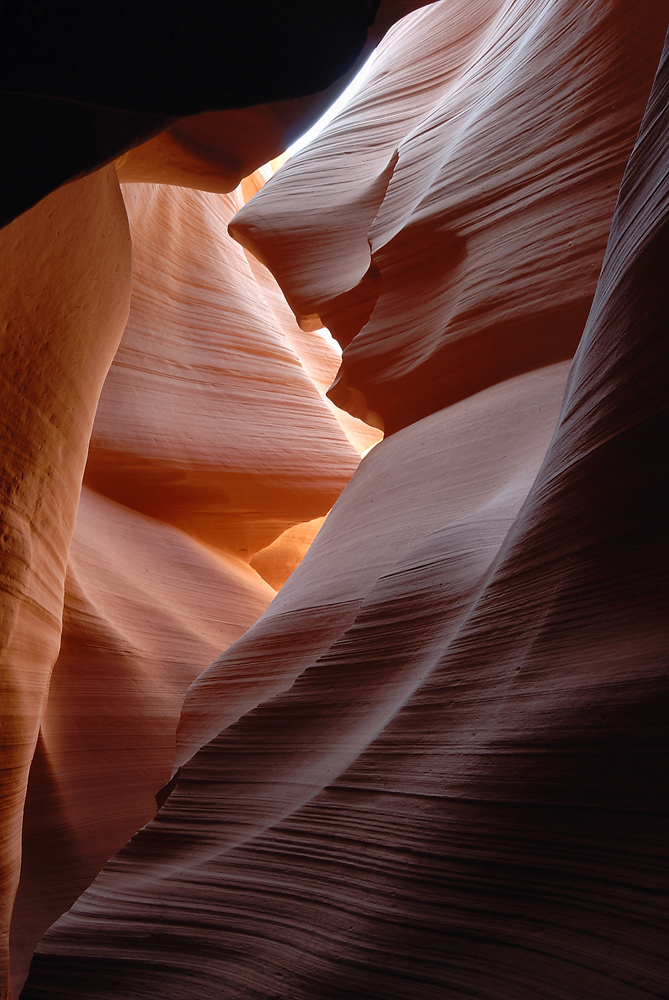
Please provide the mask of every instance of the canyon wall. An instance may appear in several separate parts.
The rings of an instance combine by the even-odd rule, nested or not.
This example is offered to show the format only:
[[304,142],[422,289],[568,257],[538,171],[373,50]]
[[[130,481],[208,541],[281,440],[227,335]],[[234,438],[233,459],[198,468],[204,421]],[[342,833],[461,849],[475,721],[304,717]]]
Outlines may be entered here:
[[330,395],[337,404],[392,432],[505,378],[571,357],[581,336],[594,291],[622,173],[637,132],[666,29],[669,7],[650,0],[630,8],[616,0],[523,0],[519,2],[457,0],[417,10],[394,27],[376,53],[364,87],[334,122],[235,218],[232,233],[271,268],[303,326],[326,324],[345,348],[341,370]]
[[[21,805],[32,748],[37,743],[26,804],[23,877],[15,912],[16,986],[39,934],[65,909],[38,945],[22,998],[309,998],[645,998],[669,991],[666,944],[667,469],[666,332],[669,187],[668,53],[652,83],[669,17],[669,4],[549,0],[444,2],[415,11],[389,30],[349,107],[263,187],[260,176],[235,193],[218,147],[217,111],[187,119],[180,153],[174,126],[118,162],[130,228],[111,167],[59,190],[0,232],[13,264],[7,357],[46,356],[30,369],[34,391],[18,392],[21,433],[8,508],[28,524],[24,554],[7,559],[6,618],[24,615],[23,629],[9,628],[6,713],[13,736],[3,875],[16,879]],[[64,303],[34,296],[35,258],[47,295],[69,273],[91,278],[65,284]],[[68,548],[89,436],[88,462],[67,570]],[[125,333],[96,410],[100,386],[129,310]],[[411,5],[389,4],[378,21],[382,28]],[[317,331],[324,323],[342,344],[342,359]],[[57,651],[64,593],[62,644],[46,699],[49,667]],[[68,317],[54,351],[53,314]],[[127,232],[135,244],[131,294]],[[256,135],[265,111],[250,109]],[[150,797],[165,782],[156,816]]]
[[[310,542],[282,538],[285,529],[298,526],[309,535],[308,521],[326,515],[360,460],[324,392],[337,371],[338,353],[321,337],[313,337],[303,363],[297,352],[304,338],[267,271],[259,283],[242,249],[227,236],[226,224],[243,202],[241,190],[225,196],[141,183],[123,188],[133,242],[133,288],[127,324],[97,407],[65,583],[63,635],[40,725],[25,806],[22,875],[12,921],[12,974],[16,987],[23,982],[34,946],[47,928],[84,890],[111,854],[155,813],[154,794],[171,778],[176,726],[187,687],[209,663],[247,630],[275,597],[275,590],[248,563],[276,541],[272,572],[279,587]],[[352,438],[359,421],[341,414]],[[363,442],[374,432],[361,423],[358,432]]]
[[[243,13],[200,6],[185,15],[180,4],[145,5],[141,11],[103,2],[93,13],[67,0],[54,4],[6,3],[1,16],[0,120],[3,133],[0,196],[0,314],[4,363],[3,472],[2,702],[0,708],[3,746],[2,821],[0,832],[0,988],[6,997],[8,927],[19,874],[21,827],[30,761],[38,747],[32,783],[36,800],[27,807],[26,896],[17,904],[14,941],[22,963],[49,920],[81,890],[102,862],[149,812],[149,788],[158,772],[135,767],[145,785],[115,810],[120,822],[100,823],[107,779],[99,781],[90,838],[81,809],[69,806],[97,781],[94,744],[109,741],[128,761],[140,719],[127,726],[110,702],[93,705],[88,722],[76,718],[81,705],[60,703],[64,718],[49,723],[49,748],[38,734],[45,715],[50,674],[60,648],[66,569],[92,422],[100,391],[127,318],[131,281],[131,246],[127,219],[112,160],[172,126],[182,154],[169,179],[196,187],[213,160],[217,191],[232,191],[244,175],[277,153],[314,120],[396,18],[419,4],[410,0],[323,4],[317,19],[301,0],[281,6],[263,2]],[[162,532],[133,514],[101,503],[86,490],[78,522],[85,536],[68,572],[70,638],[92,648],[74,653],[73,678],[88,670],[87,677],[113,650],[110,691],[127,670],[140,689],[148,662],[159,663],[167,641],[158,625],[147,627],[151,605],[161,619],[161,577],[178,566],[183,575],[174,588],[178,639],[167,660],[179,660],[180,681],[152,677],[160,704],[147,707],[153,765],[169,773],[179,701],[190,678],[255,618],[274,592],[255,573],[177,533]],[[279,584],[307,542],[287,542],[273,562],[272,579]],[[119,562],[122,552],[133,553],[130,537],[147,534],[136,550],[149,560],[141,580]],[[142,159],[139,180],[164,181],[161,155]],[[178,608],[184,591],[201,577],[203,607]],[[48,866],[43,844],[50,843],[54,857],[71,836],[77,845],[69,844],[62,872]],[[66,749],[73,731],[84,726],[83,757]],[[201,621],[219,601],[214,624],[199,635]],[[97,758],[108,777],[114,769],[102,748]],[[78,790],[68,784],[81,765],[86,773]],[[340,478],[343,470],[332,470],[326,492]],[[292,523],[283,504],[276,523]],[[66,634],[60,661],[71,659]],[[142,643],[135,643],[137,624],[143,617]],[[41,874],[30,876],[31,854]],[[122,611],[115,590],[129,598]],[[208,593],[217,577],[220,597]],[[202,143],[202,115],[210,140]],[[142,801],[141,814],[126,803]],[[172,472],[173,486],[184,474]]]

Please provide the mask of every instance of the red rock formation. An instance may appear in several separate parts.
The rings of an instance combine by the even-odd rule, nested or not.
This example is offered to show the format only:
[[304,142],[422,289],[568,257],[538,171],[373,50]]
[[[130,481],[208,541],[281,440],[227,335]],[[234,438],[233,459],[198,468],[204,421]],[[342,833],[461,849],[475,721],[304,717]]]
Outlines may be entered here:
[[133,236],[133,305],[123,341],[99,403],[85,480],[94,489],[134,509],[186,530],[212,545],[224,548],[247,560],[291,525],[326,514],[354,471],[359,457],[307,374],[254,277],[243,251],[227,236],[227,223],[241,203],[235,195],[223,196],[164,186],[131,185],[124,188]]
[[3,749],[1,803],[0,879],[3,887],[0,917],[0,969],[6,966],[8,925],[18,878],[22,812],[28,773],[48,689],[49,675],[59,649],[65,571],[92,422],[101,386],[125,325],[130,295],[130,241],[126,215],[113,167],[63,188],[0,232],[0,306],[4,396],[0,437],[3,449],[0,614],[1,683],[0,714]]
[[156,812],[154,793],[169,779],[174,756],[174,732],[188,684],[225,648],[242,635],[269,603],[275,592],[239,559],[211,551],[179,531],[116,504],[84,488],[67,571],[62,645],[51,679],[48,701],[42,716],[36,756],[32,764],[24,818],[22,875],[12,921],[12,978],[17,993],[25,978],[34,947],[44,932],[91,882],[110,855]]
[[[316,387],[328,409],[342,427],[349,440],[360,454],[365,452],[382,438],[381,432],[334,405],[326,394],[336,376],[341,358],[341,351],[326,329],[319,332],[325,336],[314,336],[313,332],[304,332],[299,326],[276,282],[266,268],[251,255],[246,254],[253,277],[262,290],[262,294],[305,372]],[[257,171],[247,182],[253,179],[257,180],[261,171]],[[253,196],[254,191],[250,191],[248,196]]]
[[[284,4],[274,29],[254,8],[227,25],[227,42],[241,28],[244,44],[233,44],[235,60],[220,58],[219,31],[202,32],[203,17],[215,29],[230,11],[194,9],[184,18],[179,4],[161,4],[158,22],[152,5],[133,12],[132,31],[117,5],[99,4],[93,14],[65,1],[49,5],[11,4],[3,6],[0,117],[7,156],[2,158],[0,224],[16,219],[0,234],[5,398],[3,443],[4,527],[2,656],[3,806],[0,853],[3,893],[0,920],[0,954],[4,979],[8,924],[18,873],[20,822],[29,764],[45,703],[49,674],[59,646],[65,569],[88,439],[100,387],[121,332],[129,295],[130,253],[126,218],[113,169],[107,168],[35,204],[53,189],[96,168],[175,121],[178,115],[208,108],[240,105],[307,94],[331,81],[359,56],[376,3],[335,3],[315,14],[308,3]],[[295,127],[318,108],[319,97],[277,117],[264,139],[254,136],[251,150],[235,135],[233,146],[245,165],[278,142],[282,127]],[[294,519],[282,503],[274,528],[257,536],[260,546]],[[390,3],[379,20],[380,30],[413,3]],[[355,456],[325,408],[324,420],[355,465]],[[182,127],[183,136],[198,135],[198,122]],[[282,62],[280,73],[272,73],[266,55]],[[301,380],[319,407],[318,393],[305,377]],[[230,584],[228,569],[219,567],[224,588]],[[97,842],[89,851],[84,866],[101,850]],[[195,662],[189,655],[186,674],[195,673]],[[202,52],[216,50],[213,64]],[[246,573],[265,596],[268,590]],[[128,608],[143,602],[134,594]],[[276,9],[264,11],[277,21]]]
[[345,348],[341,373],[331,395],[337,404],[391,432],[501,379],[570,357],[578,343],[595,287],[619,183],[645,105],[669,15],[669,4],[648,0],[631,8],[618,0],[525,0],[519,3],[444,1],[416,12],[393,28],[377,51],[374,68],[358,96],[311,146],[294,157],[275,180],[234,220],[232,233],[271,268],[302,324],[326,324]]
[[[206,671],[188,691],[179,727],[177,763],[182,764],[198,749],[247,712],[288,688],[323,655],[327,661],[334,643],[353,626],[381,580],[394,573],[415,547],[434,545],[433,533],[448,528],[448,541],[464,563],[457,571],[456,592],[471,573],[475,580],[489,562],[529,488],[550,440],[563,392],[567,369],[564,363],[498,386],[441,412],[382,442],[364,459],[299,567],[255,627]],[[293,726],[298,708],[294,697],[276,704],[278,712]],[[334,698],[343,695],[335,673],[327,674]]]
[[[337,422],[323,393],[337,370],[338,354],[319,336],[309,351],[271,276],[254,261],[258,284],[241,249],[227,236],[226,222],[241,203],[239,193],[224,198],[185,190],[133,185],[125,190],[134,244],[133,294],[124,337],[103,390],[94,427],[86,477],[97,489],[125,502],[125,507],[84,488],[68,569],[62,646],[52,679],[27,797],[22,879],[12,925],[12,976],[16,989],[22,984],[34,946],[48,927],[89,884],[106,860],[155,812],[154,794],[170,778],[174,757],[174,736],[185,691],[202,669],[245,632],[267,606],[275,592],[248,565],[250,554],[306,514],[325,513],[352,473],[359,458]],[[285,537],[272,559],[271,577],[279,586],[312,539]],[[306,368],[292,349],[291,335],[301,348]],[[202,535],[208,549],[190,536]]]
[[[590,303],[622,167],[634,137],[669,7],[646,0],[632,9],[617,0],[486,0],[428,7],[389,35],[365,94],[234,221],[239,240],[272,265],[305,329],[325,320],[347,346],[334,398],[395,433],[367,456],[277,600],[190,688],[182,712],[174,792],[156,818],[115,857],[39,946],[25,998],[350,997],[630,1000],[667,995],[665,745],[662,712],[666,696],[666,347],[669,186],[666,178],[668,62],[664,61],[623,184],[597,292],[553,435],[568,363]],[[137,278],[129,333],[101,404],[90,461],[86,488],[71,559],[63,646],[46,704],[49,667],[57,651],[65,563],[93,409],[128,301],[128,233],[112,173],[104,171],[57,193],[4,231],[6,464],[4,740],[8,748],[0,864],[11,898],[16,881],[21,800],[38,725],[42,723],[26,812],[26,867],[17,916],[20,948],[85,885],[111,849],[151,812],[150,794],[167,772],[171,732],[183,688],[261,610],[271,593],[242,558],[283,576],[301,542],[281,529],[328,506],[365,443],[352,421],[341,430],[323,396],[331,360],[295,326],[260,265],[222,242],[235,200],[170,189],[134,190]],[[184,184],[227,170],[219,120],[205,115],[184,126]],[[141,166],[163,169],[159,142]],[[238,415],[217,417],[233,396]]]
[[[557,428],[543,460],[563,370],[555,365],[497,383],[407,426],[370,452],[309,553],[269,612],[241,641],[248,666],[257,655],[253,697],[259,705],[207,743],[184,765],[176,789],[158,815],[108,866],[40,944],[23,998],[241,997],[442,999],[465,997],[640,1000],[669,991],[666,945],[666,788],[659,765],[665,760],[667,467],[666,261],[669,256],[669,187],[665,163],[669,136],[669,53],[668,47],[622,187],[595,299],[569,378]],[[193,741],[206,740],[224,720],[204,715],[217,682],[242,712],[247,694],[234,680],[235,658],[223,659],[191,692]],[[289,628],[302,609],[299,593],[309,596],[300,634],[311,648],[303,663]],[[211,676],[210,698],[194,702]],[[337,608],[355,592],[354,608]]]

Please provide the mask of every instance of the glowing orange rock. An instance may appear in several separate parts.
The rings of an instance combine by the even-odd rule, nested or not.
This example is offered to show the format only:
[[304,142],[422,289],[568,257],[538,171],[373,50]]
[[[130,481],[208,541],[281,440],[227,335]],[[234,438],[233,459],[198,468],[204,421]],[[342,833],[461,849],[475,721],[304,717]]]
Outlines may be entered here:
[[[259,622],[190,689],[180,727],[182,772],[163,810],[111,862],[39,945],[24,999],[119,997],[268,996],[286,992],[295,1000],[393,995],[404,1000],[442,1000],[443,996],[587,998],[664,996],[669,987],[666,941],[666,788],[659,765],[666,755],[667,470],[666,261],[669,256],[668,49],[625,177],[597,290],[552,436],[567,364],[557,363],[505,378],[407,425],[377,446],[361,464],[302,564]],[[515,62],[518,91],[541,51],[534,37],[551,36],[556,12],[575,15],[562,29],[585,57],[598,26],[619,24],[617,4],[595,9],[537,2],[505,8],[526,15],[524,59]],[[535,206],[553,250],[561,241],[541,213],[542,159],[516,196]],[[576,273],[562,291],[566,314],[586,293]],[[604,203],[596,198],[588,253],[594,254]],[[519,214],[515,246],[521,264],[525,215]],[[608,147],[617,170],[620,134],[614,129]],[[500,95],[515,96],[513,74],[500,80]],[[490,232],[502,224],[490,205]],[[502,270],[518,284],[529,274]]]
[[[513,519],[539,466],[554,426],[568,370],[564,363],[490,389],[437,414],[382,442],[364,459],[299,566],[255,626],[196,680],[186,696],[179,726],[177,764],[184,763],[198,749],[244,714],[284,691],[325,655],[324,664],[317,672],[335,698],[340,691],[336,673],[329,674],[326,665],[333,644],[355,626],[378,582],[393,576],[404,557],[423,542],[429,549],[432,533],[447,526],[464,568],[448,563],[465,595],[467,573],[481,574]],[[473,571],[467,567],[468,552],[473,552]],[[293,708],[285,716],[294,721]]]
[[237,195],[218,195],[159,185],[126,185],[124,190],[133,232],[134,259],[132,308],[123,341],[101,398],[91,443],[85,481],[94,489],[127,506],[171,524],[247,560],[288,527],[326,514],[353,472],[359,457],[300,361],[249,267],[245,254],[227,235],[227,223],[240,205]]
[[0,617],[1,676],[0,717],[3,747],[2,813],[0,870],[3,892],[0,913],[0,966],[6,975],[8,925],[18,878],[23,799],[52,667],[58,653],[66,563],[74,525],[89,436],[100,389],[124,328],[130,296],[130,239],[125,211],[113,168],[106,168],[53,194],[0,232],[0,311],[4,396],[0,438],[3,446]]
[[[345,600],[357,579],[362,602],[284,688],[207,743],[189,760],[163,810],[109,865],[39,945],[24,999],[126,997],[262,996],[288,991],[291,998],[392,996],[438,1000],[446,996],[535,997],[538,989],[553,999],[664,996],[669,986],[666,940],[666,786],[660,764],[666,757],[667,470],[666,317],[669,310],[669,185],[665,163],[669,123],[669,47],[623,182],[595,301],[569,377],[558,423],[542,463],[564,365],[521,375],[430,415],[383,441],[364,461],[282,596],[284,618],[292,612],[288,595],[310,594],[304,641],[313,645],[322,595]],[[360,531],[338,552],[337,512]],[[377,514],[380,529],[366,553],[355,547],[373,528]],[[382,536],[394,510],[401,528]],[[268,682],[256,672],[257,694],[267,696]],[[401,503],[422,488],[421,504]],[[271,610],[278,638],[283,616]]]
[[[308,347],[270,274],[254,261],[255,277],[242,250],[228,237],[224,224],[240,203],[238,194],[223,198],[180,189],[125,187],[132,218],[134,250],[133,294],[128,325],[104,390],[93,433],[86,481],[129,505],[124,507],[85,488],[71,552],[65,598],[65,631],[41,724],[41,734],[27,798],[23,874],[12,926],[13,980],[20,986],[35,944],[52,921],[68,908],[112,853],[155,812],[154,794],[170,778],[174,757],[174,736],[185,691],[203,668],[245,632],[267,606],[275,593],[248,564],[250,554],[307,513],[325,513],[359,461],[323,394],[338,366],[338,353],[320,336]],[[280,586],[316,532],[299,527],[269,556],[271,581]],[[304,363],[293,349],[291,336],[299,346]],[[209,548],[192,538],[201,534]]]
[[[124,188],[131,212],[134,247],[133,295],[124,339],[107,380],[93,431],[87,481],[130,505],[125,507],[84,488],[70,557],[65,596],[65,630],[46,705],[26,802],[22,880],[12,920],[12,971],[17,989],[22,984],[33,948],[50,923],[69,907],[111,854],[155,813],[154,795],[172,774],[175,732],[185,691],[202,669],[245,632],[267,606],[275,592],[248,564],[250,552],[301,518],[303,509],[325,513],[359,461],[324,394],[338,367],[339,353],[321,336],[310,336],[308,344],[269,273],[228,237],[224,224],[240,203],[238,193],[225,198],[185,190],[135,186]],[[297,524],[269,554],[257,553],[266,577],[278,587],[304,553],[317,528]],[[245,496],[257,533],[250,544],[248,520],[239,495]],[[323,500],[323,482],[338,484]],[[358,422],[343,413],[349,434]],[[161,521],[137,512],[137,508],[159,515]],[[203,535],[207,548],[191,536]],[[363,440],[371,430],[360,424]]]
[[69,560],[61,650],[53,672],[26,799],[21,880],[12,922],[12,978],[17,987],[23,983],[35,945],[46,929],[85,889],[110,855],[157,811],[154,794],[170,777],[174,756],[174,735],[187,685],[225,648],[241,636],[267,606],[275,592],[244,563],[230,555],[214,552],[172,527],[133,512],[84,488]]

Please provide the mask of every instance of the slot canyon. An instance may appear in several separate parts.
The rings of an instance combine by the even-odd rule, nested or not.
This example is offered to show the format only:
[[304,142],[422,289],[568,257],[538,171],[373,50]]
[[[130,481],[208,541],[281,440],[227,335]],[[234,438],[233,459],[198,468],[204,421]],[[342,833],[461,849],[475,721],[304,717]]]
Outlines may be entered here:
[[2,353],[0,631],[2,1000],[667,1000],[669,996],[669,802],[667,783],[669,484],[669,0],[264,0],[252,5],[9,0],[1,9],[0,349]]

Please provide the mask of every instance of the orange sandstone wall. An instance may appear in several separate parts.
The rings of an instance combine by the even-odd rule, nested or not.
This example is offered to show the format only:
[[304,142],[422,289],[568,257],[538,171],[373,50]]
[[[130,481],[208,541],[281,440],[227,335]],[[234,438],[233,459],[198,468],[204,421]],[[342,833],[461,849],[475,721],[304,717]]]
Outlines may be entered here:
[[19,874],[21,826],[26,783],[48,689],[50,671],[59,651],[65,570],[92,423],[102,383],[119,342],[128,312],[131,279],[130,240],[125,210],[113,168],[107,168],[56,192],[0,232],[0,301],[3,390],[2,428],[0,435],[3,451],[0,613],[2,761],[0,867],[2,889],[0,924],[0,964],[6,969],[9,919]]
[[[3,612],[0,624],[3,765],[1,847],[0,981],[5,994],[8,925],[19,871],[21,815],[30,761],[44,714],[50,671],[59,649],[66,568],[87,446],[100,388],[123,329],[129,301],[131,256],[127,221],[114,170],[103,165],[172,125],[188,161],[177,165],[183,184],[197,183],[202,174],[220,173],[216,190],[231,188],[230,161],[238,177],[284,147],[290,136],[309,123],[340,85],[336,82],[397,17],[418,5],[410,0],[385,0],[373,25],[378,3],[361,0],[321,4],[317,13],[302,0],[280,5],[259,3],[245,11],[183,9],[170,1],[134,8],[127,19],[118,4],[98,3],[93,12],[67,1],[45,5],[5,4],[0,35],[0,116],[5,154],[0,164],[0,314],[4,377],[2,455]],[[91,556],[107,533],[84,530],[89,573],[71,571],[70,611],[121,662],[134,643],[130,621],[149,614],[139,581],[128,581],[127,634],[117,624],[103,582],[121,579],[125,570],[106,564],[107,550]],[[223,639],[215,639],[217,652],[228,642],[229,624],[242,630],[272,593],[253,572],[226,553],[213,554],[177,532],[162,534],[166,566],[156,552],[152,572],[157,579],[174,570],[171,553],[181,551],[184,576],[175,586],[175,601],[190,584],[189,571],[217,576],[223,592],[251,598],[245,614],[222,615]],[[54,792],[60,768],[74,775],[80,764],[64,763],[54,734],[62,724],[52,718],[39,744],[34,781],[38,796]],[[67,803],[80,794],[68,786],[55,807],[28,809],[28,819],[59,813],[46,836],[52,838],[82,812]],[[266,524],[253,543],[262,544],[293,522],[293,501],[284,496],[274,520],[265,505],[255,520]],[[108,528],[110,519],[152,533],[139,514],[102,506],[87,492],[81,509],[96,510]],[[100,864],[103,841],[94,836],[85,848],[74,847],[71,855],[89,859],[68,884],[70,899],[88,864]],[[192,654],[184,655],[184,679],[196,674],[207,643],[192,637]],[[168,506],[183,515],[182,465],[167,475],[173,487]],[[133,665],[160,656],[161,641],[151,634]],[[142,180],[165,180],[160,157],[142,165]],[[271,575],[278,582],[294,562],[295,546],[288,545],[288,554]],[[316,493],[328,494],[321,468],[320,484],[311,488],[309,505],[325,510]],[[319,408],[319,391],[299,374],[296,379]],[[357,458],[339,429],[332,432],[354,466]],[[57,906],[49,886],[40,886],[46,911]],[[100,744],[121,737],[100,725]],[[234,136],[215,116],[230,111]],[[190,532],[202,511],[195,503],[186,530]],[[67,633],[62,650],[63,663],[72,654]],[[174,689],[166,701],[172,713],[178,700]],[[118,809],[129,831],[131,810]],[[201,145],[203,117],[210,141]],[[97,589],[97,604],[90,610],[90,595]],[[270,103],[244,111],[258,100]],[[188,634],[194,623],[178,625]]]
[[227,224],[241,204],[237,195],[215,195],[162,185],[131,185],[123,187],[134,237],[133,304],[126,332],[99,403],[85,478],[90,487],[130,507],[174,525],[212,545],[227,549],[246,561],[290,526],[327,513],[353,472],[359,457],[302,365],[240,247],[227,235]]
[[[41,725],[25,808],[22,877],[12,921],[12,979],[19,990],[34,948],[44,931],[84,890],[111,854],[156,812],[155,793],[170,779],[175,753],[175,731],[186,688],[209,663],[248,629],[269,604],[276,592],[248,563],[254,553],[264,566],[262,549],[288,527],[298,526],[271,556],[271,578],[279,587],[308,546],[317,528],[299,523],[326,514],[360,460],[324,394],[338,367],[338,353],[319,336],[308,345],[269,274],[254,262],[257,280],[242,249],[227,236],[226,223],[242,202],[240,193],[222,196],[169,187],[134,185],[123,188],[133,238],[133,290],[127,326],[98,404],[65,586],[64,631]],[[353,438],[357,421],[342,415]],[[367,425],[360,425],[360,437],[369,437]]]
[[[126,333],[98,408],[74,538],[76,504],[98,396],[129,309],[129,226],[110,167],[60,189],[1,231],[5,422],[2,723],[5,748],[1,856],[5,929],[18,879],[21,816],[30,760],[35,751],[25,811],[25,864],[15,912],[16,985],[38,935],[69,905],[38,945],[24,1000],[248,997],[535,1000],[644,1000],[669,993],[666,936],[667,469],[668,72],[666,52],[635,142],[669,16],[667,2],[624,5],[618,0],[485,0],[427,5],[390,30],[358,99],[232,219],[242,201],[196,190],[231,187],[246,145],[230,168],[222,120],[205,112],[119,165],[127,180],[179,180],[183,188],[132,183],[124,188],[134,241],[133,297]],[[10,207],[14,213],[79,169],[103,162],[87,149],[83,161],[43,157]],[[275,599],[265,578],[280,584],[375,435],[355,415],[389,432],[358,466],[307,554]],[[20,107],[80,100],[81,93],[43,87],[15,96]],[[164,808],[95,876],[107,857],[154,812],[152,796],[175,762]],[[146,114],[146,136],[169,111],[140,89],[128,115]],[[345,347],[339,377],[324,397],[339,360],[312,328],[325,322]],[[265,115],[267,106],[249,118],[273,138],[291,119]],[[351,3],[355,51],[372,6]],[[270,265],[300,323],[298,328],[259,259]],[[117,111],[103,72],[94,99]],[[384,4],[378,30],[411,4]],[[351,412],[339,420],[332,399]]]
[[[667,994],[666,903],[667,497],[666,261],[669,256],[668,112],[669,50],[665,52],[614,211],[615,191],[652,81],[650,58],[623,41],[638,29],[647,53],[658,51],[668,12],[657,7],[537,1],[479,8],[457,45],[451,87],[474,79],[466,158],[452,133],[418,123],[425,157],[407,155],[419,175],[432,162],[437,187],[417,186],[395,166],[387,185],[387,225],[399,227],[364,284],[364,242],[383,217],[375,172],[363,198],[364,147],[348,176],[325,174],[319,187],[312,152],[304,151],[303,213],[296,213],[299,159],[236,218],[235,233],[272,264],[305,327],[338,312],[353,326],[350,356],[368,381],[349,379],[350,406],[395,430],[364,458],[301,564],[257,624],[190,687],[179,726],[178,778],[164,808],[108,865],[38,946],[23,998],[219,997],[359,998],[549,1000],[638,1000]],[[489,201],[465,182],[475,164],[491,164]],[[449,248],[466,236],[455,289]],[[356,209],[339,195],[335,177],[357,189]],[[588,306],[588,318],[573,364],[557,355],[574,347]],[[325,206],[321,245],[311,200]],[[435,4],[412,23],[441,18],[444,7]],[[393,91],[391,71],[377,83]],[[429,76],[413,73],[419,93]],[[335,143],[337,123],[320,142]]]

